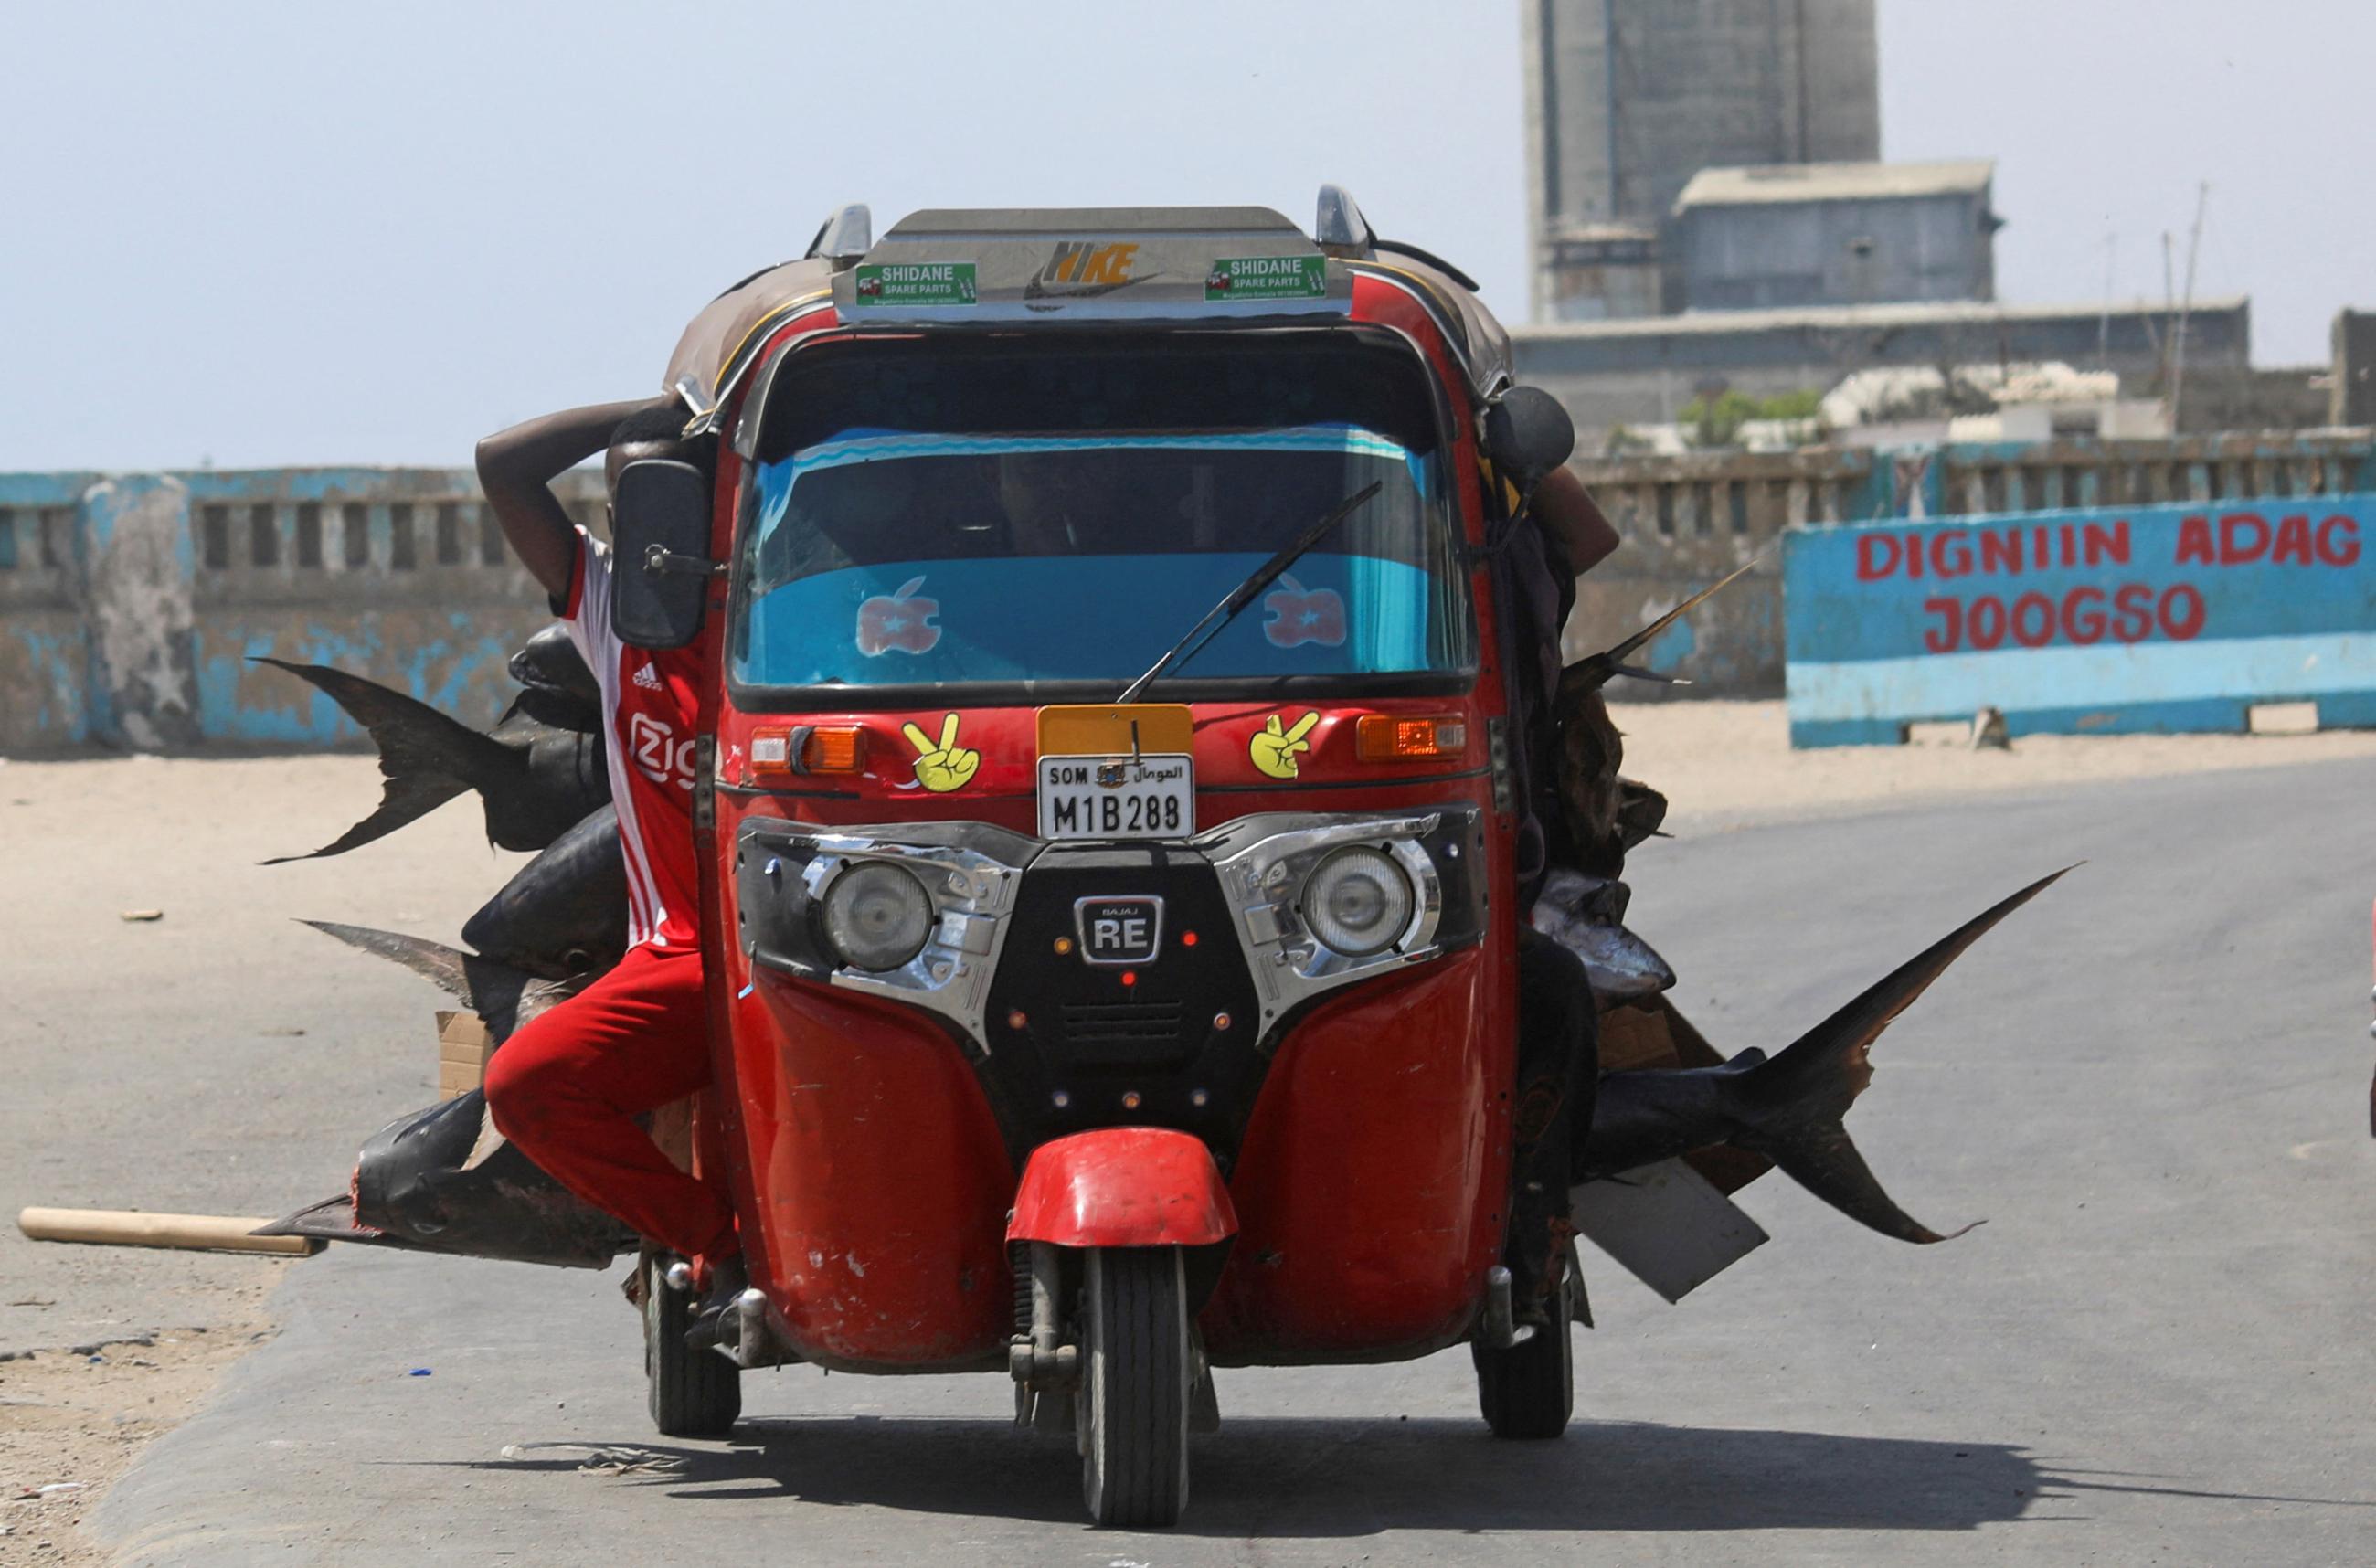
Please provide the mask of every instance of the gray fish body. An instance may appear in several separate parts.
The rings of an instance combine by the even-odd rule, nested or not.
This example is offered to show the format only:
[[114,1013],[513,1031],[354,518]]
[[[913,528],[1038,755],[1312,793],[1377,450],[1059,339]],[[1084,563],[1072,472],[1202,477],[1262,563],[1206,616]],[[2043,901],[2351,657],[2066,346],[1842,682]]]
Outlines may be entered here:
[[600,729],[600,698],[599,686],[564,626],[555,624],[536,633],[509,660],[508,671],[523,688],[512,711],[525,711],[546,724],[591,732]]
[[1749,1131],[1740,1089],[1740,1080],[1764,1058],[1753,1049],[1719,1066],[1691,1069],[1619,1072],[1598,1079],[1591,1131],[1578,1158],[1578,1180],[1592,1180],[1618,1174],[1715,1144],[1731,1142]]
[[462,931],[464,941],[481,956],[543,978],[556,980],[606,969],[623,955],[626,944],[628,894],[615,807],[606,802],[552,841],[469,920]]
[[1623,882],[1585,874],[1563,866],[1550,869],[1527,919],[1534,928],[1576,955],[1585,964],[1594,999],[1601,1007],[1636,1001],[1671,988],[1677,977],[1658,953],[1622,924],[1629,896]]
[[490,787],[481,787],[491,840],[504,849],[539,851],[554,844],[590,813],[611,802],[605,747],[600,734],[545,724],[517,708],[491,732],[489,737],[515,750],[520,760],[517,773]]

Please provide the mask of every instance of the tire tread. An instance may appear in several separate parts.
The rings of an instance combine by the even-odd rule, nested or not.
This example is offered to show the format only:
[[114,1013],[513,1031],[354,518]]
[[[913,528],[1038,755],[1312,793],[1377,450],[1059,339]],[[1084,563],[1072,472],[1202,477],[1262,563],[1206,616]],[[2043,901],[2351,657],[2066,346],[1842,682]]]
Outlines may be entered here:
[[695,1304],[691,1294],[671,1289],[662,1277],[663,1261],[655,1257],[646,1263],[643,1285],[647,1408],[656,1430],[661,1436],[714,1437],[729,1433],[741,1414],[740,1368],[714,1350],[691,1348],[683,1341]]
[[1573,1283],[1562,1287],[1554,1321],[1526,1342],[1507,1349],[1496,1349],[1471,1342],[1481,1414],[1495,1437],[1514,1441],[1542,1441],[1562,1437],[1572,1418],[1574,1402],[1573,1333]]
[[[1184,1287],[1175,1248],[1105,1250],[1097,1260],[1111,1343],[1104,1348],[1107,1394],[1088,1435],[1084,1474],[1085,1491],[1099,1524],[1109,1527],[1158,1528],[1176,1525],[1186,1501],[1185,1462],[1188,1386]],[[1102,1491],[1092,1484],[1091,1467],[1103,1463]],[[1117,1428],[1116,1416],[1130,1423]]]

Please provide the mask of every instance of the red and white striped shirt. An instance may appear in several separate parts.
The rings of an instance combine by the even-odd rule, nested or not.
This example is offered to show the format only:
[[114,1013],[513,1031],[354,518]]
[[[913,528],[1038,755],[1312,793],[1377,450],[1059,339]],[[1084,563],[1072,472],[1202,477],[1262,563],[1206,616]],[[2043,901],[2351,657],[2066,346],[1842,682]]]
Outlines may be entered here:
[[652,652],[622,644],[611,624],[612,551],[580,529],[564,624],[600,688],[612,797],[618,810],[629,894],[629,944],[689,949],[697,945],[696,875],[691,814],[695,771],[696,685],[705,660],[701,638],[684,649]]

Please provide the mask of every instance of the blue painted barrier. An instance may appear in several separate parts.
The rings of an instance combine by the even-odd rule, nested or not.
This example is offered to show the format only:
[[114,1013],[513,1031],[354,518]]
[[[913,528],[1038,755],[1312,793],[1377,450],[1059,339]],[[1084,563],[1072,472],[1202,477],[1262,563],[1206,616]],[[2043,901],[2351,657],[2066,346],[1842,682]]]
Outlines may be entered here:
[[2376,724],[2376,493],[2235,500],[1788,529],[1783,564],[1787,686],[1791,742],[1800,747],[1904,742],[1909,722],[1966,719],[1985,705],[2003,712],[2010,733],[2244,731],[2254,703],[2314,701],[2322,728]]

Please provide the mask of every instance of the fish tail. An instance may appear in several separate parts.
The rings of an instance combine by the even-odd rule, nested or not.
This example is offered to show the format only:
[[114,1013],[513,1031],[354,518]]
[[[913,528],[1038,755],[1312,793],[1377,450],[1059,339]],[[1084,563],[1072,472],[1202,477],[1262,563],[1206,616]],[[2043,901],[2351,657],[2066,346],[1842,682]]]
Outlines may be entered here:
[[1978,937],[2073,868],[2065,868],[2031,884],[1976,917],[1862,992],[1786,1049],[1733,1080],[1728,1110],[1739,1128],[1729,1141],[1768,1158],[1816,1196],[1876,1231],[1915,1243],[1931,1243],[1964,1234],[1971,1226],[1942,1233],[1930,1229],[1897,1206],[1875,1178],[1843,1125],[1846,1111],[1871,1080],[1871,1044]]
[[385,783],[380,806],[331,843],[308,853],[267,860],[266,865],[339,854],[384,837],[469,790],[486,788],[518,771],[522,764],[511,748],[399,692],[330,667],[259,657],[255,659],[296,675],[326,694],[369,733],[377,747]]

